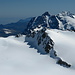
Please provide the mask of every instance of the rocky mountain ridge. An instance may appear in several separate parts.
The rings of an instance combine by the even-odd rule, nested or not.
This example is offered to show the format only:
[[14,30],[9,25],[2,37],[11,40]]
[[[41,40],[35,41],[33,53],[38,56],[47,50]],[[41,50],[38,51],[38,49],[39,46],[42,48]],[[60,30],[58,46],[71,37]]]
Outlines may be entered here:
[[62,58],[58,56],[57,53],[54,48],[54,43],[52,39],[50,38],[46,32],[47,28],[43,27],[38,28],[37,26],[35,29],[30,30],[30,31],[29,35],[27,32],[25,39],[25,42],[28,42],[28,45],[30,45],[30,48],[34,48],[37,49],[37,52],[43,55],[49,54],[50,57],[56,60],[56,63],[64,67],[68,67],[67,68],[71,67],[71,65],[61,59]]
[[75,15],[69,12],[63,12],[56,15],[52,15],[48,13],[50,12],[46,12],[44,13],[40,16],[35,17],[31,17],[23,20],[24,19],[22,19],[15,23],[12,23],[4,25],[1,24],[0,27],[0,34],[1,32],[0,36],[3,37],[7,37],[7,36],[19,34],[24,33],[25,34],[31,32],[28,30],[33,29],[37,27],[39,28],[40,26],[45,27],[51,29],[67,30],[71,31],[75,31]]
[[[32,18],[26,21],[22,20],[21,20],[15,24],[20,24],[18,25],[19,29],[14,26],[11,25],[11,26],[6,25],[6,28],[3,28],[3,32],[4,30],[7,36],[10,36],[11,30],[12,30],[13,34],[11,34],[11,35],[22,34],[26,35],[25,40],[26,43],[27,41],[29,46],[30,44],[30,48],[36,48],[38,53],[45,55],[43,54],[49,54],[51,58],[55,59],[57,64],[58,64],[65,67],[71,67],[71,65],[61,59],[62,58],[58,56],[57,53],[54,48],[54,40],[53,42],[52,38],[50,38],[46,32],[47,29],[51,29],[66,30],[75,31],[75,21],[74,14],[72,14],[69,12],[65,12],[55,15],[51,15],[47,12],[46,12],[40,16],[36,17],[32,17]],[[24,27],[20,28],[22,27],[19,27],[19,25],[21,26],[22,24],[23,22]],[[19,31],[19,32],[16,31],[20,30]],[[16,36],[19,37],[19,35]],[[17,29],[14,29],[15,28]]]
[[26,31],[29,32],[31,32],[27,30],[33,29],[37,27],[41,27],[39,26],[45,27],[51,29],[55,29],[64,30],[75,31],[75,15],[69,12],[63,12],[56,15],[51,15],[47,12],[46,12],[40,16],[37,17],[33,17],[28,24],[27,27]]

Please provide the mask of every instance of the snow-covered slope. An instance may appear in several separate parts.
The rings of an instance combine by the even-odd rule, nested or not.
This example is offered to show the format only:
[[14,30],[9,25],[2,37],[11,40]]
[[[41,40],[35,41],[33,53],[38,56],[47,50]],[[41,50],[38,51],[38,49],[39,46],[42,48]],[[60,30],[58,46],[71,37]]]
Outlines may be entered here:
[[75,41],[74,43],[75,39],[74,36],[75,38],[75,32],[64,31],[56,30],[48,30],[46,31],[51,38],[52,38],[55,43],[55,46],[54,47],[59,57],[61,57],[61,58],[69,63],[74,67],[75,67],[75,63],[73,62],[75,62],[74,57],[75,59],[74,55],[75,57]]
[[75,18],[74,17],[75,15],[69,12],[65,12],[67,11],[60,13],[57,15],[56,16],[59,23],[59,29],[66,30],[71,30],[75,31]]
[[[18,38],[16,38],[13,36],[6,38],[0,38],[0,49],[1,47],[0,52],[0,75],[64,75],[62,74],[67,75],[75,75],[75,68],[73,67],[69,68],[65,68],[60,66],[56,64],[54,59],[50,58],[50,56],[48,55],[39,55],[41,54],[37,53],[37,50],[33,48],[30,48],[25,41],[25,36],[22,36]],[[58,30],[53,31],[47,30],[47,31],[51,36],[56,43],[55,45],[55,49],[57,50],[59,56],[60,56],[70,63],[74,65],[73,66],[75,65],[74,62],[75,62],[73,58],[74,58],[74,50],[71,51],[70,48],[71,47],[67,47],[66,47],[62,44],[64,43],[66,42],[66,44],[68,45],[66,46],[70,45],[65,41],[61,41],[63,40],[61,39],[57,42],[56,38],[57,39],[59,39],[58,36],[61,38],[63,38],[65,36],[66,38],[65,34],[67,34],[67,40],[68,39],[73,40],[73,39],[75,35],[75,33],[71,34],[71,32],[67,32],[57,31]],[[72,44],[70,44],[71,46],[74,47],[74,45]],[[69,51],[66,52],[65,48]],[[55,35],[59,35],[56,37],[55,39]],[[71,54],[69,56],[68,54],[71,52]],[[54,32],[54,36],[53,34]]]
[[[12,32],[14,32],[16,36],[10,36],[9,34],[11,33],[10,29],[13,28],[14,30],[13,24],[12,26],[6,25],[7,28],[6,29],[2,29],[3,27],[1,24],[1,35],[5,33],[8,34],[9,37],[6,38],[0,37],[0,70],[0,75],[51,75],[63,75],[61,74],[68,75],[75,75],[75,71],[74,73],[75,67],[75,62],[74,58],[75,54],[75,44],[74,42],[75,32],[72,31],[75,31],[75,22],[74,14],[72,14],[69,12],[64,12],[57,15],[51,15],[47,12],[46,12],[40,16],[31,18],[31,21],[29,18],[27,21],[28,24],[24,28],[20,26],[19,25],[23,23],[25,24],[23,19],[18,22],[17,23],[19,27],[17,27],[21,29],[22,30],[17,29],[23,34],[18,34],[14,31]],[[59,66],[60,64],[62,66]],[[69,30],[71,31],[66,31]],[[60,67],[63,66],[65,67]],[[24,29],[24,33],[23,31]],[[57,65],[58,63],[59,65]],[[65,31],[62,31],[63,30]],[[24,34],[26,35],[23,35]],[[68,68],[65,68],[66,67]]]

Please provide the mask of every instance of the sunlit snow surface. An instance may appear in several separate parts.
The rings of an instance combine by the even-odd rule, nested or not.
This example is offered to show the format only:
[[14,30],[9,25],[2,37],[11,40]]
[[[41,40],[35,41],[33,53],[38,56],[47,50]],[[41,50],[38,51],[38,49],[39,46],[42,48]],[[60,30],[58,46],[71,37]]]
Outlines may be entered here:
[[58,30],[48,30],[46,31],[51,38],[52,38],[55,43],[55,47],[54,45],[56,51],[57,51],[58,56],[62,58],[64,60],[69,63],[74,67],[75,65],[75,32],[64,31]]
[[75,53],[75,45],[74,47],[75,43],[74,41],[75,33],[73,32],[64,31],[52,30],[48,30],[46,31],[54,41],[55,43],[55,49],[57,52],[58,56],[60,56],[63,60],[67,61],[67,62],[72,64],[72,67],[70,68],[65,68],[55,63],[57,62],[53,59],[49,57],[51,56],[47,55],[40,55],[40,53],[37,53],[37,50],[33,48],[30,48],[30,45],[29,47],[25,41],[24,43],[25,39],[25,36],[22,36],[18,38],[16,38],[13,36],[11,36],[7,38],[2,38],[1,36],[0,41],[0,75],[75,75],[75,67],[74,69],[75,63],[75,59],[74,61]]

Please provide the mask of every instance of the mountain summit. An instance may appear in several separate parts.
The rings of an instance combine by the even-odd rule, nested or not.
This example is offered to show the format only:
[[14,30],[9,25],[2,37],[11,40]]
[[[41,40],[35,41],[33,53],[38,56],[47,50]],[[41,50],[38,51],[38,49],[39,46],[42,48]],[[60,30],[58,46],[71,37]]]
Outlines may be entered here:
[[50,55],[51,58],[55,59],[56,63],[57,64],[61,65],[61,66],[69,68],[70,66],[71,68],[71,64],[68,64],[67,60],[66,62],[58,55],[56,50],[55,47],[55,43],[53,39],[53,37],[52,39],[50,35],[49,37],[47,30],[55,29],[59,30],[63,30],[61,31],[66,30],[64,31],[68,30],[71,31],[75,31],[75,15],[69,12],[63,12],[56,15],[51,15],[47,12],[46,12],[40,16],[36,17],[26,18],[28,19],[22,20],[22,19],[17,22],[18,23],[13,23],[5,25],[1,25],[1,33],[2,31],[4,32],[0,35],[5,37],[6,35],[7,37],[11,35],[16,35],[16,37],[18,37],[23,34],[24,36],[25,34],[25,42],[28,42],[28,45],[30,45],[30,48],[34,48],[37,49],[37,52],[43,55],[48,55],[46,54]]
[[[41,27],[39,26],[45,27],[51,29],[55,29],[64,30],[75,31],[75,15],[69,12],[63,12],[56,15],[51,15],[47,12],[46,12],[40,16],[32,18],[29,22],[27,26],[27,29],[26,29],[28,33],[29,31],[28,30],[33,29],[37,27]],[[26,32],[26,31],[25,30],[25,32]]]
[[50,16],[49,12],[44,12],[46,13],[42,14],[42,16]]
[[49,37],[47,32],[46,34],[47,29],[56,29],[60,30],[59,25],[60,24],[58,19],[57,16],[53,15],[52,16],[48,15],[46,14],[48,13],[44,14],[44,16],[40,16],[32,18],[28,24],[27,27],[27,29],[25,29],[24,34],[26,35],[25,42],[28,42],[28,46],[29,44],[31,48],[33,48],[37,49],[37,52],[44,55],[46,54],[50,54],[50,57],[56,60],[56,63],[60,65],[69,68],[67,67],[71,67],[71,65],[61,59],[62,58],[58,56],[57,53],[54,48],[54,42],[50,36]]
[[0,25],[0,30],[1,28],[0,33],[1,33],[0,36],[6,37],[12,35],[21,34],[19,33],[24,33],[25,31],[25,34],[31,31],[28,30],[33,29],[35,29],[37,27],[41,27],[39,26],[45,27],[51,29],[67,30],[71,31],[75,31],[75,15],[70,12],[65,12],[67,11],[63,12],[62,12],[56,15],[50,15],[49,12],[46,12],[41,15],[42,16],[32,17],[28,18],[23,20],[24,19],[22,19],[15,23],[12,23],[4,25]]

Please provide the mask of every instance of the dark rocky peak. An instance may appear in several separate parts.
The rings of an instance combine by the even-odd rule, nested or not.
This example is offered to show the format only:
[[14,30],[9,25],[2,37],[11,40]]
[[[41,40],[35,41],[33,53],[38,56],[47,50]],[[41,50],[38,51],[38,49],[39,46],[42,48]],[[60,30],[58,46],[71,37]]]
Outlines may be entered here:
[[49,12],[44,12],[46,13],[42,14],[42,16],[50,16]]
[[[27,40],[25,41],[29,43],[28,44],[32,47],[36,48],[40,54],[45,54],[49,53],[52,48],[53,48],[54,44],[53,40],[51,39],[45,31],[46,31],[46,30],[45,26],[44,28],[40,28],[36,30],[37,29],[32,30],[30,34],[27,34],[25,40]],[[32,41],[29,41],[30,40]]]
[[50,27],[50,28],[55,29],[59,29],[59,23],[55,15],[52,15],[50,18],[51,22],[49,23]]
[[[64,18],[68,16],[72,18],[73,18],[73,14],[69,12],[64,12],[60,13],[57,15],[51,15],[47,12],[46,11],[43,15],[42,13],[42,16],[34,17],[30,20],[28,24],[26,29],[25,30],[25,34],[27,34],[32,33],[30,32],[36,28],[43,27],[44,27],[52,29],[62,29],[63,31],[63,29],[67,30],[67,29],[75,31],[75,29],[74,25],[70,24],[72,22],[68,23],[67,19]],[[60,25],[60,23],[61,23],[61,24]]]

